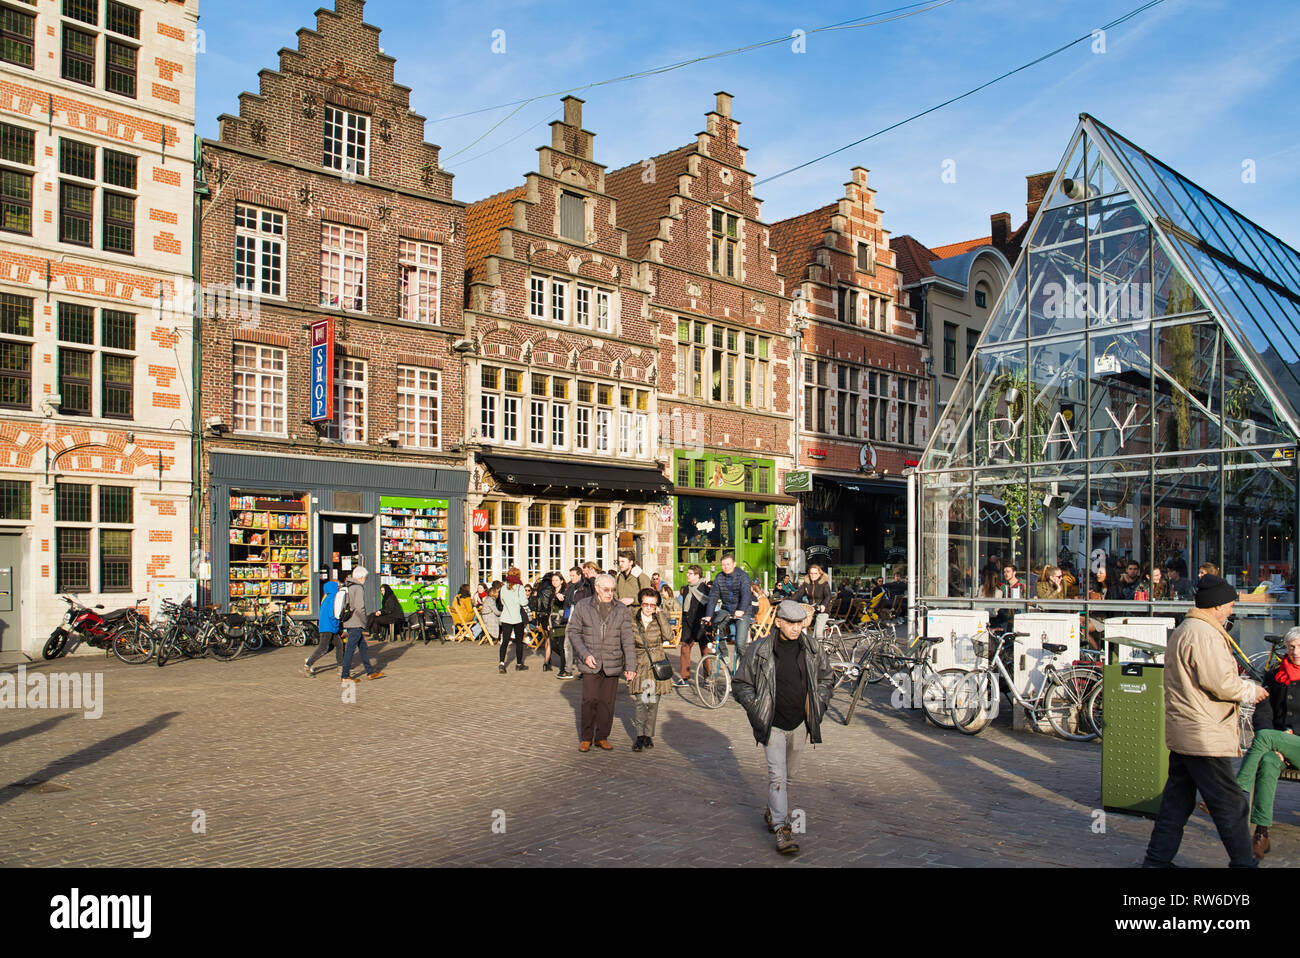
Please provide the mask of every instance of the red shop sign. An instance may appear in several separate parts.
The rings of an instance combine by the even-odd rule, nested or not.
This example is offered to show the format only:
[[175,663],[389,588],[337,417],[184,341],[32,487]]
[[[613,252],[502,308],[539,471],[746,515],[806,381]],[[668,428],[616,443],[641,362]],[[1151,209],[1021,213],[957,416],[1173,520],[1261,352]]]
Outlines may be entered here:
[[488,510],[480,509],[474,509],[472,517],[472,529],[474,533],[486,533],[489,529],[489,515]]

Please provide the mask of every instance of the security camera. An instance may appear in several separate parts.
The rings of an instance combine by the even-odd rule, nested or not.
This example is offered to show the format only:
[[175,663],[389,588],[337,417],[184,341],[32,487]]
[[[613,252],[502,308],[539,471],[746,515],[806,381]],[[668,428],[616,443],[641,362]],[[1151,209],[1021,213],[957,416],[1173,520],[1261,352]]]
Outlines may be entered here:
[[400,445],[401,437],[399,432],[389,432],[383,436],[383,440],[392,446]]
[[214,433],[220,434],[229,430],[229,427],[220,416],[212,416],[205,420],[205,426]]

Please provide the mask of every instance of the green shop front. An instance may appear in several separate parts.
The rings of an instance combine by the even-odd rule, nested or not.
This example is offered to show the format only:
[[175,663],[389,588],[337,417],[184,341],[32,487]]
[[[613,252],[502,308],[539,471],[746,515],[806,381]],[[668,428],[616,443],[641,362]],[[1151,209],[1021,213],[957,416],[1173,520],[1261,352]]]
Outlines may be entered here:
[[728,552],[734,552],[739,566],[753,579],[766,585],[773,582],[776,570],[776,525],[779,506],[787,510],[796,503],[792,497],[776,493],[776,465],[773,459],[679,450],[674,454],[673,529],[675,555],[674,580],[678,588],[685,583],[686,572],[691,564],[699,564],[710,579],[720,570],[721,557]]

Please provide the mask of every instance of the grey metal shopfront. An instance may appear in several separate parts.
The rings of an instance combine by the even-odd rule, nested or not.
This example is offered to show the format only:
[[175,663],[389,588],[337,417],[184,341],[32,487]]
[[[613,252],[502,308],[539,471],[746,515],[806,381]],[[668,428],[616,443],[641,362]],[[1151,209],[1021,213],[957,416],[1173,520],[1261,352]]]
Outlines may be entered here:
[[224,608],[230,604],[243,554],[233,543],[232,515],[239,516],[237,504],[262,502],[259,496],[301,501],[302,519],[290,529],[302,534],[309,577],[306,600],[294,614],[318,614],[321,583],[332,575],[344,577],[359,563],[372,572],[367,583],[367,607],[377,608],[384,575],[381,547],[381,498],[399,497],[446,502],[445,529],[446,578],[449,594],[454,594],[465,580],[464,510],[469,474],[461,469],[266,454],[252,455],[212,452],[209,463],[207,516],[211,567],[210,600]]

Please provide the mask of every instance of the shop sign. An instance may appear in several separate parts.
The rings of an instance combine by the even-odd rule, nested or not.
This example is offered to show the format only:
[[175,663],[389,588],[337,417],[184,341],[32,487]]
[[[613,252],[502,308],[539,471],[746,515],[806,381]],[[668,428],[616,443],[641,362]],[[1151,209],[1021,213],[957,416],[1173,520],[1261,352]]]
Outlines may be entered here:
[[869,443],[864,445],[860,448],[859,459],[860,468],[864,471],[871,472],[876,471],[877,461],[877,456],[873,446]]
[[477,534],[486,533],[489,531],[489,517],[488,510],[480,509],[474,509],[472,516],[472,531]]
[[311,343],[311,413],[310,418],[312,422],[327,421],[333,418],[332,400],[333,396],[333,334],[332,319],[323,319],[312,323],[310,327]]
[[788,494],[800,492],[807,492],[811,490],[811,473],[806,471],[792,471],[784,473],[784,492]]
[[904,465],[906,468],[919,467],[920,463],[919,460],[911,459],[904,459]]
[[809,448],[808,453],[810,458],[822,460],[827,457],[827,450],[822,449]]

